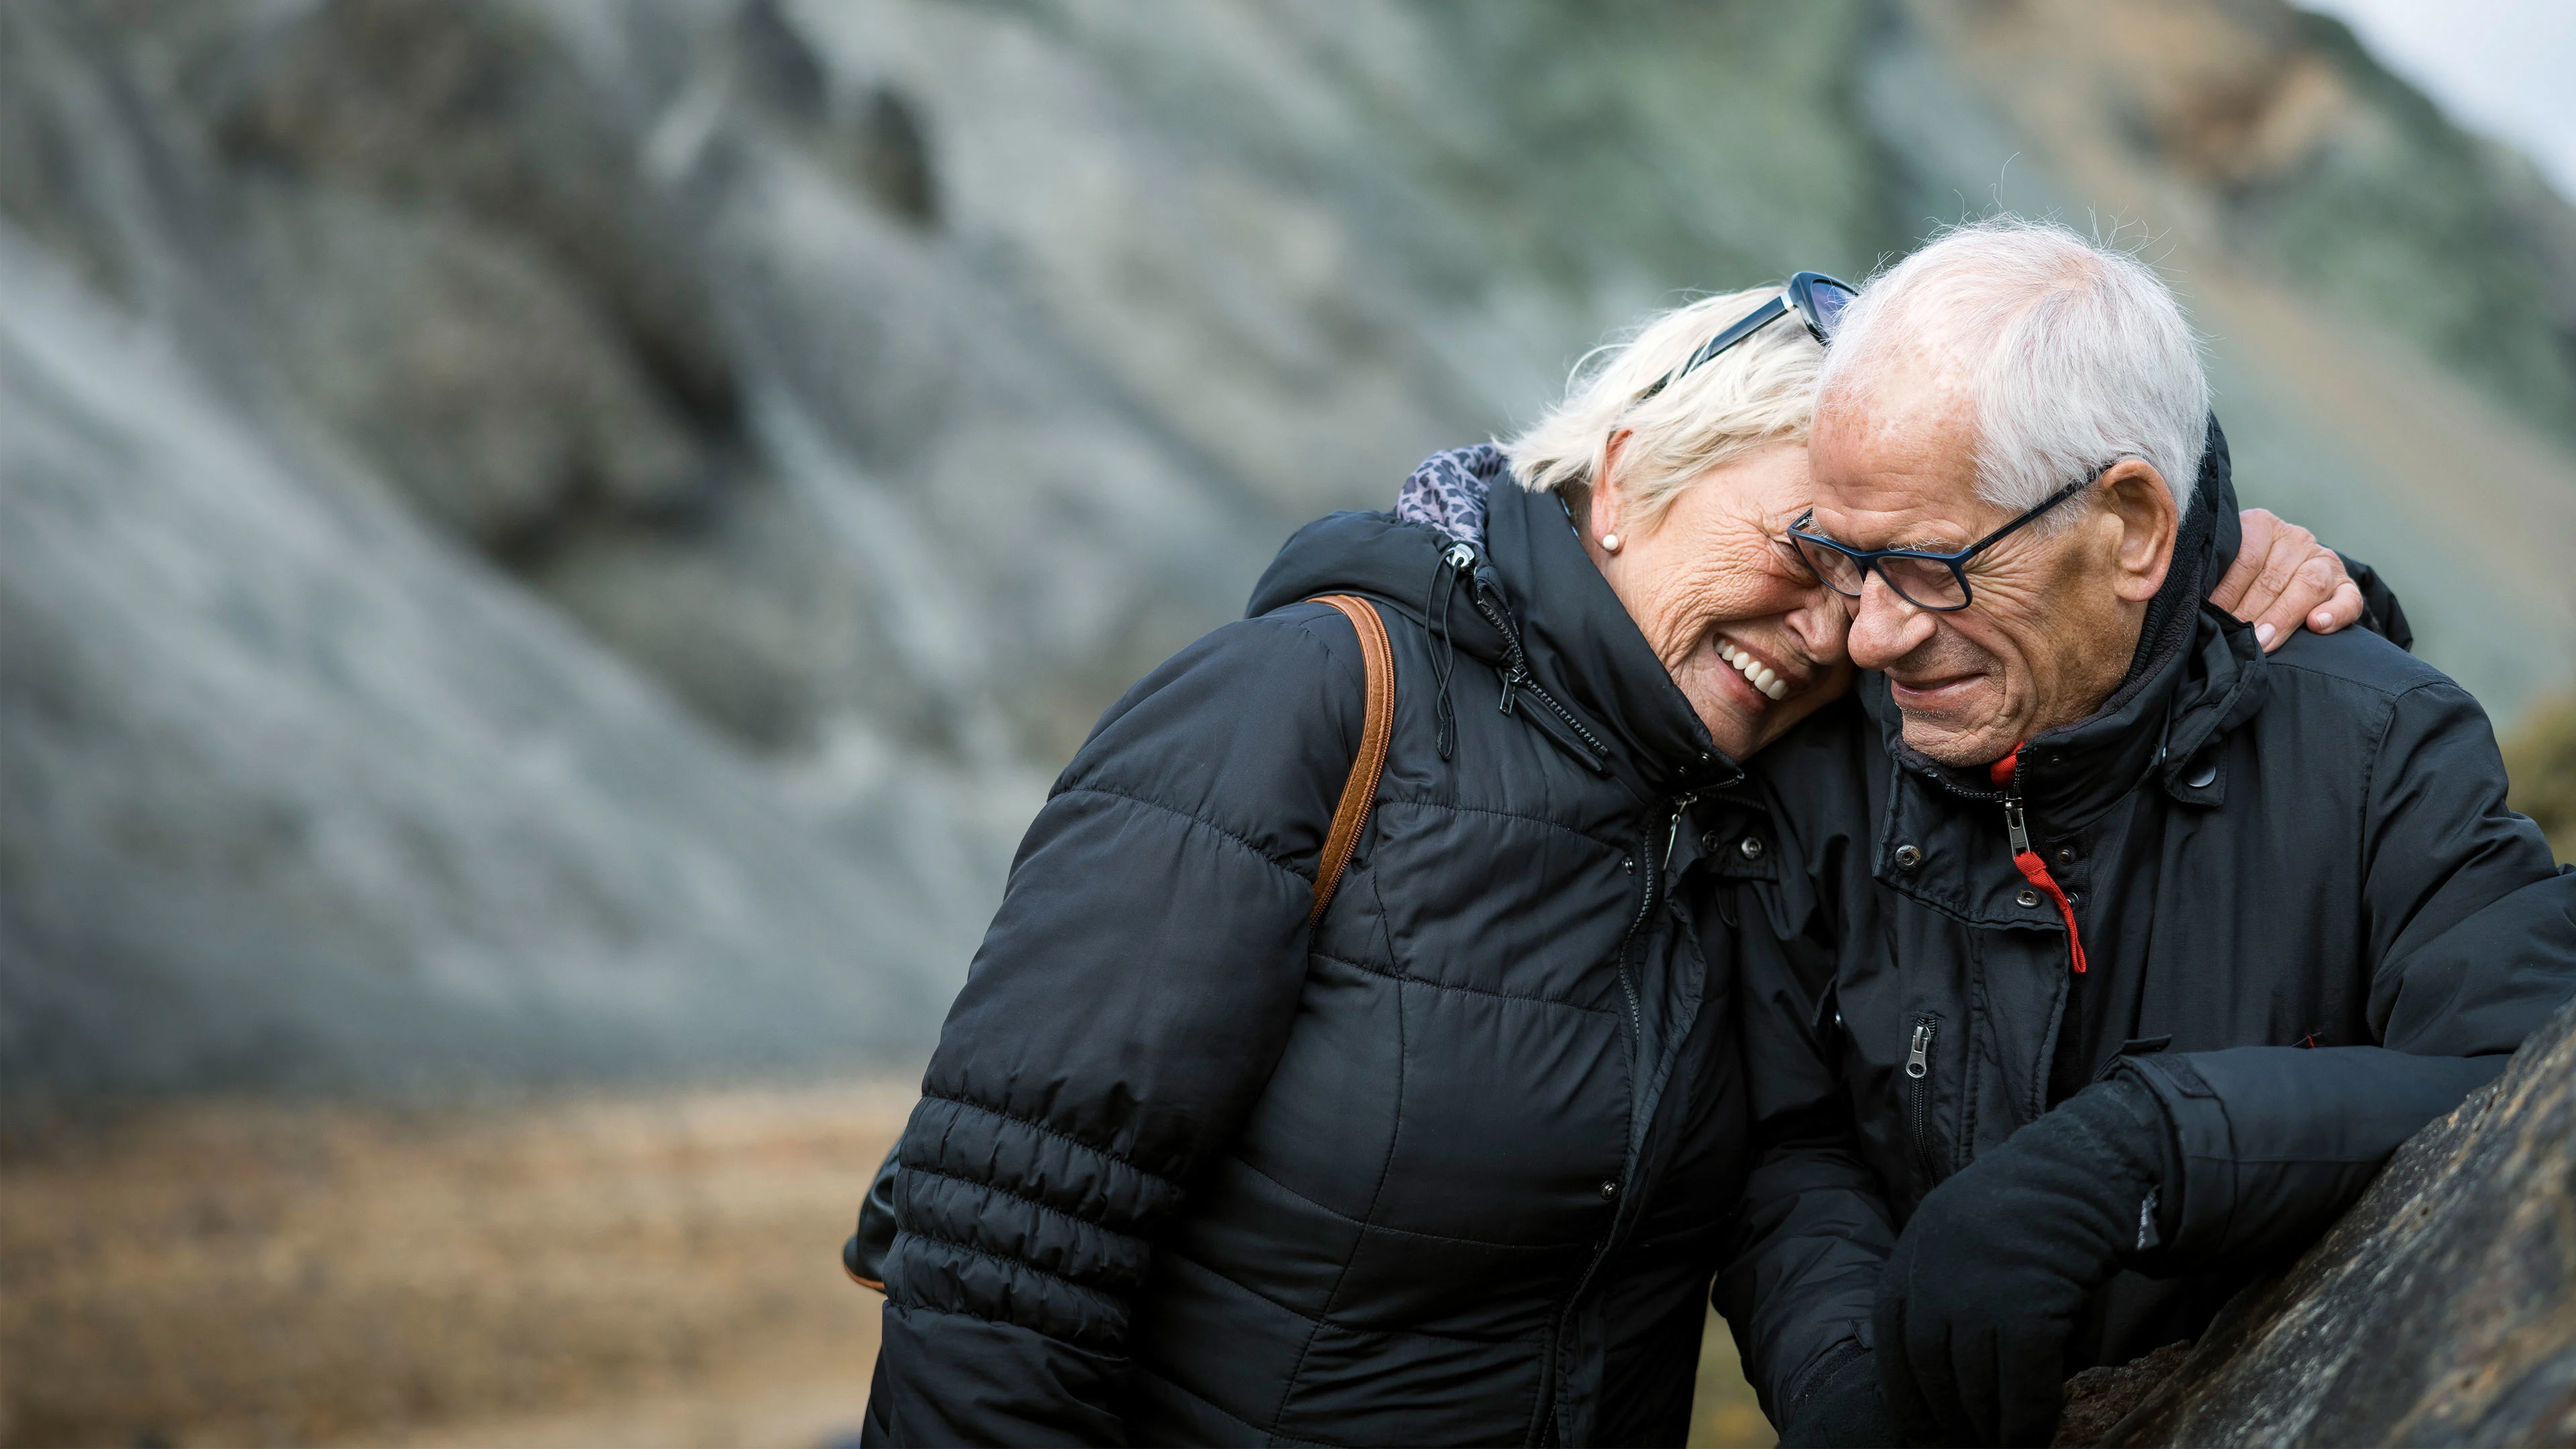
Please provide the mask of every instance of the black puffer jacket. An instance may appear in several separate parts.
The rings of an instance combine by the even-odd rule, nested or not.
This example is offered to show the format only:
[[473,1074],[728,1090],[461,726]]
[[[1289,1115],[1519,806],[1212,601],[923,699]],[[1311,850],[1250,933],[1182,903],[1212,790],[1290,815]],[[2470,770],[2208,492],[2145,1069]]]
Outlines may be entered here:
[[2243,623],[2195,603],[2231,542],[2236,509],[2221,441],[2129,681],[2093,719],[2038,735],[2018,756],[2032,844],[2070,895],[2088,969],[2076,976],[2059,910],[2014,868],[1999,789],[1985,771],[1950,771],[1908,750],[1882,675],[1763,753],[1757,774],[1775,798],[1785,869],[1757,895],[1775,930],[1738,932],[1749,1073],[1762,1157],[1748,1188],[1743,1242],[1717,1293],[1775,1423],[1871,1337],[1872,1295],[1895,1235],[1931,1187],[2118,1063],[2155,1091],[2173,1120],[2185,1191],[2160,1205],[2158,1279],[2125,1273],[2096,1299],[2067,1367],[2116,1362],[2196,1333],[2256,1264],[2297,1247],[2347,1205],[2397,1143],[2487,1078],[2576,985],[2576,872],[2561,875],[2536,827],[2510,810],[2491,727],[2471,696],[2375,634],[2298,635],[2267,658]]
[[[1447,539],[1381,514],[1335,514],[1293,538],[1258,588],[1250,612],[1161,666],[1111,709],[1060,781],[1020,850],[1003,904],[950,1016],[906,1136],[869,1439],[877,1443],[1680,1443],[1686,1426],[1705,1297],[1745,1155],[1729,990],[1706,965],[1684,897],[1739,853],[1741,807],[1719,797],[1737,779],[1580,546],[1559,503],[1495,486],[1481,560],[1437,589]],[[1373,597],[1392,634],[1399,699],[1389,759],[1367,834],[1319,929],[1307,931],[1312,871],[1361,732],[1363,674],[1352,627],[1329,607],[1297,602],[1328,591]],[[1435,608],[1454,649],[1455,742],[1443,758],[1437,678],[1452,658],[1425,612]],[[1705,860],[1698,836],[1712,829],[1731,849]]]

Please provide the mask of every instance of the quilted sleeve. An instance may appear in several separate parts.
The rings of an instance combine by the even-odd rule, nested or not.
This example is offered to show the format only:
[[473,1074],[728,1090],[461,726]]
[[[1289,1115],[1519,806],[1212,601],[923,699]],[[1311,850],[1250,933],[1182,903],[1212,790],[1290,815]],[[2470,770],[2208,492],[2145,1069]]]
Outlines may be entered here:
[[895,1240],[887,1255],[883,1345],[867,1421],[871,1443],[1119,1443],[1130,1306],[1147,1277],[1158,1232],[1185,1206],[1195,1173],[1233,1133],[1280,1057],[1302,984],[1314,868],[1361,735],[1365,682],[1353,628],[1329,607],[1302,605],[1221,629],[1157,670],[1110,710],[1058,784],[1021,846],[1003,902],[948,1019],[900,1148]]

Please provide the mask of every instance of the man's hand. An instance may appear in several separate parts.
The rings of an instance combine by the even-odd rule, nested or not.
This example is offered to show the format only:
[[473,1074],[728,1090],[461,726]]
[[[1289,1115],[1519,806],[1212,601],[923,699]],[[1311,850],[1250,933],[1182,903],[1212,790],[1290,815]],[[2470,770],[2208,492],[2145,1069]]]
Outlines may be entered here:
[[2169,1127],[2162,1107],[2142,1084],[2118,1076],[2087,1088],[1932,1190],[1904,1229],[1881,1279],[1875,1314],[1875,1350],[1887,1414],[1910,1444],[2048,1445],[2061,1411],[2065,1344],[2093,1294],[2141,1247],[2143,1207],[2152,1191],[2171,1201]]
[[2331,634],[2361,619],[2363,596],[2336,553],[2320,544],[2313,533],[2258,507],[2241,512],[2242,544],[2230,568],[2209,595],[2212,602],[2254,625],[2258,641],[2267,653],[2278,648],[2302,625],[2317,634]]

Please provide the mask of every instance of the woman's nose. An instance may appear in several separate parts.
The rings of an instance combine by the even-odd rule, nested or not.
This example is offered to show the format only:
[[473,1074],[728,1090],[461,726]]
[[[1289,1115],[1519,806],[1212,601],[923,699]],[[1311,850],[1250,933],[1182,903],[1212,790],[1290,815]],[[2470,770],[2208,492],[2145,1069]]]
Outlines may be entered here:
[[1817,664],[1830,668],[1841,665],[1847,659],[1847,637],[1852,624],[1852,600],[1820,586],[1812,591],[1804,603],[1789,614],[1788,621],[1806,656]]

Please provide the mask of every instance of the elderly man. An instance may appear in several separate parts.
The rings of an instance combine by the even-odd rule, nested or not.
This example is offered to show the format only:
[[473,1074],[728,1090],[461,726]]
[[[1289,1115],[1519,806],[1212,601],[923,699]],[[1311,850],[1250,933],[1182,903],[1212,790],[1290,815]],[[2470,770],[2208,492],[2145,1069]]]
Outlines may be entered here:
[[2047,1443],[2067,1373],[2193,1337],[2257,1267],[2296,1250],[2343,1210],[2396,1144],[2482,1083],[2576,983],[2576,873],[2561,875],[2535,826],[2511,812],[2490,725],[2468,693],[2376,634],[2298,635],[2267,657],[2253,631],[2201,601],[2237,515],[2197,349],[2177,302],[2147,266],[2056,228],[2006,220],[1956,231],[1879,279],[1844,316],[1822,376],[1812,450],[1816,505],[1790,542],[1855,611],[1849,650],[1866,674],[1851,703],[1814,721],[1761,759],[1782,836],[1774,878],[1747,886],[1775,932],[1740,932],[1748,1068],[1763,1150],[1742,1214],[1742,1248],[1718,1288],[1766,1407],[1791,1442]]

